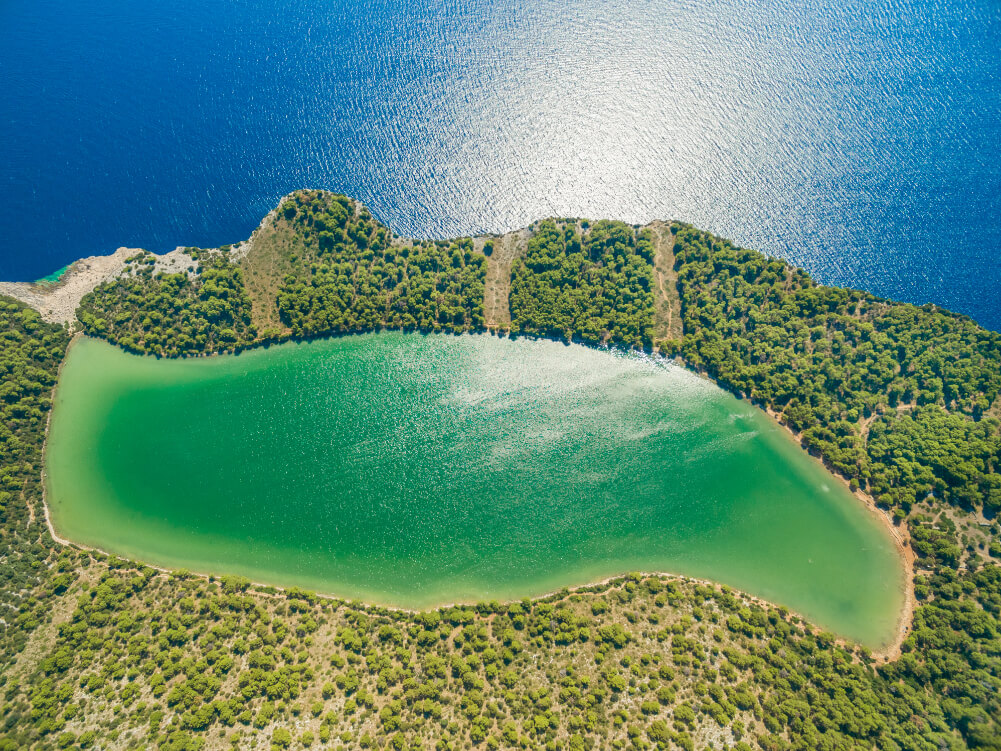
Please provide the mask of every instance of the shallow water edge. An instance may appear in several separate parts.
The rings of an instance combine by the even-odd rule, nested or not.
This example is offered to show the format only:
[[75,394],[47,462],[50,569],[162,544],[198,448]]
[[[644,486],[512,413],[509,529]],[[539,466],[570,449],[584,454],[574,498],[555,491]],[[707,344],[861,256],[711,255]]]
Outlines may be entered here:
[[[721,535],[726,536],[727,530],[720,531],[713,520],[718,519],[712,513],[708,514],[701,506],[689,509],[687,517],[671,517],[671,524],[655,517],[644,516],[649,503],[657,503],[659,497],[656,492],[653,493],[640,489],[648,494],[638,501],[639,511],[626,507],[618,510],[620,514],[639,514],[632,527],[620,525],[615,527],[615,517],[604,514],[603,503],[598,503],[595,509],[589,508],[585,510],[587,513],[581,511],[581,503],[558,510],[555,514],[552,509],[541,507],[535,510],[535,517],[542,515],[543,524],[550,524],[544,531],[553,531],[553,524],[570,524],[564,521],[564,517],[578,515],[574,521],[575,526],[589,529],[605,529],[611,523],[614,528],[610,534],[612,536],[600,538],[600,548],[612,557],[599,564],[602,556],[593,554],[596,548],[587,548],[595,542],[588,535],[579,535],[575,541],[582,547],[572,550],[566,547],[553,547],[553,543],[544,544],[531,536],[522,540],[531,543],[530,550],[543,550],[543,558],[536,562],[542,570],[549,572],[549,575],[536,573],[526,579],[526,571],[517,566],[512,570],[506,558],[519,548],[499,546],[497,550],[491,550],[494,554],[499,550],[503,555],[498,557],[495,554],[491,561],[491,568],[487,567],[485,580],[482,571],[477,573],[468,569],[469,562],[475,562],[474,558],[467,558],[457,561],[447,556],[441,558],[434,545],[448,550],[457,543],[465,543],[448,536],[452,533],[447,529],[447,526],[434,530],[434,534],[426,539],[406,540],[388,539],[383,546],[375,545],[370,549],[381,555],[384,550],[392,550],[399,560],[392,562],[391,566],[385,567],[385,570],[410,567],[403,578],[405,580],[402,585],[386,590],[387,586],[383,569],[376,566],[374,570],[370,561],[357,561],[357,567],[341,566],[335,570],[342,574],[345,571],[366,571],[369,582],[377,586],[365,586],[363,577],[352,584],[339,576],[333,579],[329,575],[334,569],[324,572],[319,577],[309,576],[309,569],[300,569],[297,572],[285,571],[279,575],[274,575],[273,562],[287,559],[280,556],[286,556],[289,552],[282,550],[280,545],[270,549],[272,552],[269,559],[272,564],[270,567],[255,564],[253,557],[246,560],[231,556],[225,559],[225,565],[220,567],[218,558],[214,560],[206,559],[198,553],[200,545],[193,546],[183,545],[187,548],[186,555],[181,555],[178,549],[174,549],[169,555],[163,555],[163,551],[151,550],[137,544],[133,536],[127,536],[128,539],[120,539],[111,541],[114,544],[106,545],[105,542],[88,534],[80,534],[83,531],[73,528],[72,520],[66,517],[67,510],[57,502],[52,504],[52,476],[47,474],[46,487],[48,496],[47,506],[53,506],[52,523],[55,525],[54,532],[57,529],[63,536],[94,546],[96,548],[107,550],[170,567],[182,566],[195,571],[216,572],[224,570],[228,573],[241,574],[261,583],[305,586],[318,592],[330,592],[342,597],[357,598],[378,604],[424,608],[453,602],[475,602],[490,599],[518,599],[525,596],[544,596],[546,593],[567,588],[567,587],[585,584],[586,582],[593,582],[610,576],[616,576],[627,571],[664,571],[684,575],[684,578],[715,580],[745,591],[750,591],[753,595],[764,596],[762,599],[787,605],[791,610],[798,612],[807,611],[807,616],[812,621],[830,628],[835,626],[830,613],[827,614],[827,618],[819,617],[816,611],[816,603],[809,594],[798,594],[799,597],[804,597],[815,606],[807,608],[797,607],[796,597],[792,598],[793,602],[789,602],[788,598],[783,598],[778,591],[765,587],[766,592],[755,592],[755,588],[747,586],[747,582],[732,582],[733,577],[719,576],[720,570],[715,563],[707,561],[705,554],[701,557],[696,555],[696,571],[684,566],[679,567],[670,565],[672,561],[680,560],[677,556],[679,549],[670,547],[664,548],[664,540],[674,543],[685,541],[685,534],[676,535],[673,539],[671,535],[675,533],[674,524],[689,524],[689,516],[702,520],[703,526],[696,526],[689,529],[689,534],[697,537],[691,539],[702,540],[716,551],[726,551],[735,546],[745,545],[739,538],[728,538],[724,540],[721,548]],[[650,373],[638,373],[633,371],[637,364],[635,359],[598,351],[585,349],[584,347],[566,347],[552,342],[543,342],[542,347],[557,347],[546,351],[546,357],[551,351],[565,357],[599,357],[603,367],[612,367],[612,362],[618,362],[621,381],[608,382],[622,389],[627,393],[643,393],[643,384],[650,378]],[[663,467],[663,462],[658,459],[658,451],[677,452],[674,444],[656,443],[660,439],[655,439],[653,444],[645,443],[652,439],[642,436],[643,431],[651,427],[644,420],[647,420],[642,415],[632,423],[626,422],[618,428],[625,426],[631,441],[638,441],[643,450],[644,462],[652,458],[662,463],[654,465],[659,469]],[[831,516],[829,511],[824,511],[823,504],[810,512],[812,515],[818,513],[821,515],[811,522],[809,513],[805,517],[803,508],[794,508],[786,511],[786,514],[799,518],[799,522],[808,526],[801,529],[812,529],[815,524],[820,523],[823,530],[825,524],[835,525],[840,530],[845,524],[844,520],[839,522],[839,515]],[[351,338],[350,356],[358,357],[359,350],[374,346],[372,342],[382,341],[379,345],[384,345],[389,339],[385,338],[387,336],[397,345],[400,341],[409,341],[403,334],[366,334]],[[458,394],[468,402],[470,399],[473,404],[494,398],[498,395],[490,393],[484,395],[475,391],[472,387],[490,383],[488,379],[480,383],[473,380],[471,388],[468,383],[458,385],[458,389],[438,394],[447,396]],[[786,448],[794,451],[801,459],[816,465],[816,461],[806,456],[800,447],[792,447],[788,434],[782,429],[777,428],[769,418],[760,417],[769,422],[775,434],[766,436],[768,443],[768,451],[771,452],[776,437],[780,437]],[[436,571],[442,566],[446,569],[450,566],[452,581],[447,588],[447,594],[442,589],[428,586],[425,577],[428,571]],[[642,540],[638,544],[636,541],[627,541],[625,548],[615,534],[622,533],[624,536],[635,535],[636,529],[647,530],[648,525],[653,524],[662,542]],[[751,433],[739,430],[720,434],[725,443],[755,441],[754,437],[761,433],[762,427],[755,423]],[[660,557],[658,566],[642,566],[643,561],[623,554],[623,550],[632,550],[641,543],[644,551],[653,553]],[[508,527],[489,527],[498,521],[486,518],[485,534],[477,544],[485,550],[493,543],[491,536],[493,531],[507,531],[505,534],[518,534],[518,529]],[[571,389],[572,393],[570,401],[561,402],[563,409],[568,409],[584,415],[589,415],[598,408],[587,401],[583,405],[574,401],[580,397],[580,394]],[[490,337],[452,337],[448,344],[452,348],[450,353],[435,349],[435,356],[456,356],[455,346],[468,346],[470,341],[482,342]],[[541,384],[535,382],[524,385],[523,393],[534,396],[530,400],[532,409],[539,409],[541,405],[546,405],[547,399],[541,399],[538,390]],[[194,365],[197,370],[205,364],[214,369],[225,369],[220,363],[225,364],[226,358],[200,359],[198,362],[188,362],[189,365]],[[834,559],[831,559],[824,550],[806,551],[805,555],[813,562],[813,554],[822,556],[825,559],[820,563],[827,567],[824,571],[834,571]],[[431,564],[425,565],[424,568],[414,567],[408,563],[415,554],[430,556]],[[733,399],[731,404],[729,401],[724,412],[737,422],[746,421],[747,417],[741,414],[729,412],[735,409],[733,405],[742,404]],[[62,410],[66,406],[62,404],[62,394],[58,394],[65,383],[61,377],[57,388],[57,405],[54,412],[57,424]],[[469,498],[460,499],[460,502],[450,513],[465,513],[464,510],[474,505],[469,499],[475,499],[475,492]],[[748,551],[738,551],[734,560],[754,563],[753,546]],[[412,510],[408,505],[411,501],[409,497],[404,498],[405,503],[401,502],[394,509],[393,513],[412,514]],[[719,488],[710,489],[716,496],[702,492],[698,487],[693,486],[690,490],[702,493],[700,498],[714,498],[714,504],[717,496],[726,496],[726,492],[721,493]],[[592,493],[605,492],[605,486],[598,482],[578,487]],[[134,361],[156,364],[172,364],[166,361],[158,363],[152,358],[135,357],[135,355],[121,355]],[[493,347],[495,345],[514,347],[517,352],[519,347],[525,348],[521,343],[508,342],[502,343],[505,340],[494,339],[494,344],[488,344]],[[382,519],[364,520],[373,531],[385,527]],[[778,581],[774,572],[763,570],[761,575],[764,580],[768,580],[774,587]],[[410,376],[416,379],[414,383],[426,386],[426,382],[421,380],[423,378],[419,368],[409,371]],[[480,358],[473,367],[480,367],[485,363],[489,364],[496,353]],[[773,504],[771,505],[766,501],[763,507],[768,513],[778,513],[783,511]],[[483,415],[473,415],[471,426],[481,428]],[[559,470],[559,463],[543,467],[542,475]],[[230,360],[237,361],[248,357],[252,359],[256,356],[252,351],[239,355],[238,357],[230,357]],[[488,446],[506,450],[510,449],[510,442],[500,445],[495,441]],[[879,646],[869,633],[868,638],[862,637],[862,641],[870,646]],[[900,577],[899,555],[894,556],[899,564],[896,566],[898,582],[906,582],[906,577]],[[345,346],[340,342],[348,341],[344,338],[331,340],[334,349]],[[440,510],[433,507],[420,507],[423,511],[434,515],[438,514]],[[218,527],[217,519],[213,531],[231,533],[233,528]],[[593,462],[590,466],[587,463],[588,457],[577,457],[585,462],[581,466],[592,471],[595,467]],[[786,460],[784,457],[781,461],[774,458],[767,459],[774,464],[784,468]],[[315,344],[284,344],[279,347],[309,347]],[[340,514],[351,514],[353,507],[338,507]],[[417,442],[418,452],[422,446],[419,433],[409,437]],[[350,552],[341,548],[333,551],[338,556],[350,555]],[[706,409],[717,410],[718,403],[710,400]],[[669,506],[662,509],[664,513],[675,513],[678,510]],[[855,529],[854,525],[858,523],[857,514],[846,529]],[[329,551],[316,558],[318,561],[325,561],[330,555]],[[866,590],[866,597],[872,600],[877,591]],[[870,535],[871,532],[847,533],[851,541],[856,538],[850,536],[859,534]],[[75,344],[73,351],[77,351],[77,346],[90,346],[86,341]],[[563,533],[565,537],[576,534],[574,528]],[[805,470],[797,463],[795,469],[796,472],[813,472]],[[491,412],[484,417],[488,420],[495,418],[497,413]],[[608,435],[598,434],[598,438],[608,443]],[[638,408],[642,414],[646,404],[641,400]],[[487,581],[493,583],[484,591],[482,582]],[[702,388],[696,387],[696,391],[691,394],[705,396],[700,390]],[[890,597],[897,601],[900,591],[894,596],[891,593],[886,593]],[[469,480],[469,475],[458,475],[464,482]],[[562,456],[559,452],[550,459],[560,460]],[[887,623],[882,630],[885,635],[890,631]],[[831,583],[830,587],[834,592],[838,586],[836,582]],[[727,513],[727,507],[718,507],[720,513]],[[650,465],[640,465],[639,470],[648,470]],[[840,597],[851,597],[848,591],[842,592]],[[430,337],[437,347],[440,338]],[[743,457],[741,450],[734,455],[740,460]],[[362,465],[362,469],[370,470],[373,465]],[[539,446],[545,449],[549,445],[544,441]],[[760,414],[756,409],[748,407],[746,402],[744,407]],[[297,537],[293,536],[297,541],[304,536],[296,532]],[[553,425],[543,426],[546,430],[553,430]],[[46,460],[46,469],[48,470],[50,463],[48,455]],[[587,446],[589,442],[579,441],[580,446]],[[857,632],[855,634],[850,633],[845,635],[860,637],[861,635]],[[426,337],[419,340],[425,345],[428,340]],[[845,633],[844,629],[832,628],[840,633]],[[120,527],[123,517],[116,517]],[[849,608],[852,606],[846,601],[842,606]],[[879,639],[878,642],[890,641],[888,636],[886,639]],[[686,388],[692,388],[692,385],[685,381]],[[748,506],[750,509],[758,509],[754,504]],[[573,566],[568,566],[568,559],[574,562]],[[585,554],[585,548],[591,550],[591,554]],[[861,508],[856,508],[854,512],[862,513]],[[579,367],[582,362],[576,361],[575,367]],[[894,617],[892,620],[899,623],[899,617]],[[825,488],[824,493],[830,493],[830,488]],[[591,354],[582,355],[581,350],[588,352]],[[352,538],[354,544],[361,538]],[[412,522],[412,517],[404,517],[404,521],[408,519]],[[281,555],[275,559],[274,551]],[[863,551],[859,555],[872,555]],[[827,478],[831,478],[825,469],[824,472]],[[329,586],[337,581],[339,586]],[[580,448],[577,444],[573,448],[576,451]],[[619,434],[616,435],[616,441],[621,439]],[[541,540],[545,540],[545,536],[541,533]],[[800,555],[795,551],[789,555]],[[614,443],[613,446],[621,446],[620,443]],[[497,585],[507,583],[508,587]],[[637,434],[634,438],[630,430]],[[367,430],[364,424],[359,427]],[[827,519],[827,522],[820,522],[821,519]],[[594,378],[596,373],[592,372],[591,377]],[[516,586],[517,590],[507,588]],[[609,497],[614,504],[615,498]],[[594,437],[585,437],[591,441]],[[51,449],[47,441],[47,450]],[[161,510],[167,507],[155,507]],[[517,512],[517,506],[511,508]],[[102,344],[110,349],[110,345]],[[655,366],[664,369],[662,365]],[[864,525],[858,529],[864,530]],[[865,537],[872,540],[877,538]],[[197,390],[193,394],[197,397]],[[567,426],[560,426],[561,430]],[[511,582],[517,580],[513,586]],[[269,544],[275,543],[272,539]],[[608,415],[602,416],[610,419]],[[810,501],[802,502],[804,505]],[[865,516],[870,517],[866,511]],[[321,343],[318,348],[323,348]],[[767,530],[761,534],[767,534]],[[812,589],[808,585],[807,590]],[[883,616],[883,620],[886,620],[886,616]],[[633,404],[627,402],[622,404]],[[685,479],[680,475],[677,477]],[[305,528],[294,528],[298,530]],[[389,352],[392,353],[391,346]],[[464,349],[463,352],[469,354]],[[612,357],[612,362],[608,358]],[[625,362],[631,363],[624,365]],[[654,405],[657,405],[656,399]],[[668,558],[662,557],[668,555]]]

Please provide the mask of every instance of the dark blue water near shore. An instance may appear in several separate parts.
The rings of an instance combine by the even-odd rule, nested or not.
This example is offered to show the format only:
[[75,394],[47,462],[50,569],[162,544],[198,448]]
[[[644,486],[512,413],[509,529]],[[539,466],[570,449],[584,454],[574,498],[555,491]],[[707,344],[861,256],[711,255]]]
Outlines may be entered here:
[[511,229],[546,215],[683,219],[803,265],[820,280],[916,302],[934,301],[1001,329],[1001,5],[995,0],[666,1],[550,0],[482,2],[210,0],[141,3],[122,0],[5,0],[0,6],[0,278],[36,278],[78,257],[129,245],[164,251],[179,244],[214,245],[244,238],[281,195],[297,187],[324,187],[357,196],[401,233],[427,237]]

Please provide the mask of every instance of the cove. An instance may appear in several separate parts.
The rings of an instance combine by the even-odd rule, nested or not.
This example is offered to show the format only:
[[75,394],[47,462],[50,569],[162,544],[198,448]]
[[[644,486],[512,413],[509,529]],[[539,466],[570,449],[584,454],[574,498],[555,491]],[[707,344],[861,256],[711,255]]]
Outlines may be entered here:
[[520,598],[633,570],[660,571],[712,579],[788,607],[828,629],[875,647],[891,641],[903,602],[903,568],[890,534],[846,489],[762,412],[682,368],[643,357],[545,341],[511,340],[485,335],[451,336],[381,333],[270,347],[231,356],[178,360],[134,356],[98,340],[82,339],[72,346],[60,376],[46,451],[47,498],[55,529],[72,540],[156,564],[225,573],[396,606],[421,608],[449,602]]

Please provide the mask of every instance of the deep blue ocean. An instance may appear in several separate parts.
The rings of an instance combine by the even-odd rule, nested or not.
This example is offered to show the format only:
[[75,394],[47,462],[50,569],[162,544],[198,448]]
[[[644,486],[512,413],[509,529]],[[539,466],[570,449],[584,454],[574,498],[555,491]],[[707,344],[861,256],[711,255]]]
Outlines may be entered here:
[[513,229],[548,215],[610,217],[634,221],[679,218],[802,265],[822,281],[919,303],[934,301],[1001,330],[1001,3],[997,0],[659,0],[468,0],[464,2],[304,0],[174,0],[164,3],[129,0],[0,0],[0,279],[35,279],[81,256],[137,245],[159,252],[181,245],[214,245],[244,239],[280,196],[298,187],[324,187],[355,196],[399,233],[433,237]]

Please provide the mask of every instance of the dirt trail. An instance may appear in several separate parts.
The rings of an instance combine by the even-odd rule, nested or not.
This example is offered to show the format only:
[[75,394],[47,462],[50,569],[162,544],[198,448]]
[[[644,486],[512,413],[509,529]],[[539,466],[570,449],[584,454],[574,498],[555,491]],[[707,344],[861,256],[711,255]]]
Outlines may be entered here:
[[674,267],[675,259],[673,251],[675,239],[669,224],[661,221],[655,221],[646,226],[651,230],[655,252],[654,257],[655,300],[654,335],[655,340],[670,339],[680,340],[683,334],[680,297],[677,287],[677,275]]
[[487,242],[492,242],[493,250],[487,258],[487,269],[485,281],[484,304],[484,314],[487,327],[494,330],[507,330],[511,322],[509,298],[511,283],[511,271],[514,260],[525,252],[531,233],[528,229],[522,229],[499,236],[482,236],[474,238],[474,247],[482,253]]

